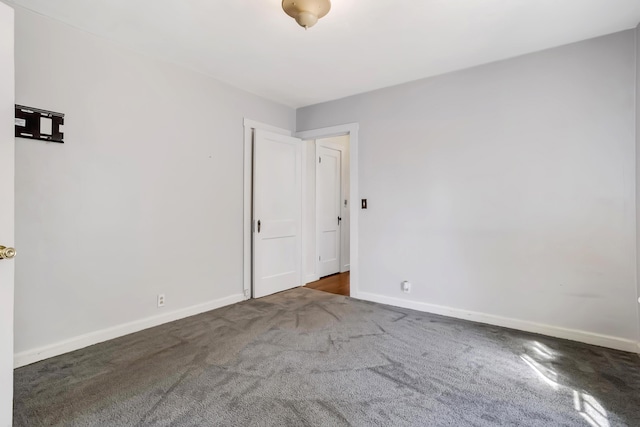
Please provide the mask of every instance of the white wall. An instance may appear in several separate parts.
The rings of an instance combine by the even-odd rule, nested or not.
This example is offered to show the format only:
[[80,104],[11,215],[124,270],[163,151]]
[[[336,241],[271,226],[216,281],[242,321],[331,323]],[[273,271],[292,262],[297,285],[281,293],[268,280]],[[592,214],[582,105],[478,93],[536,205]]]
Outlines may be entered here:
[[[13,126],[14,110],[14,14],[12,8],[0,2],[0,245],[7,246],[14,246],[14,130]],[[14,333],[13,329],[14,301],[14,260],[0,260],[0,427],[8,427],[12,425],[13,367],[13,347]]]
[[[360,297],[548,333],[626,349],[634,348],[638,335],[635,271],[635,108],[634,104],[635,64],[634,31],[624,32],[428,79],[300,109],[297,114],[297,131],[351,122],[360,123],[359,181],[361,198],[369,199],[369,210],[360,210]],[[404,279],[413,282],[412,294],[402,294],[399,285]]]
[[[17,139],[16,167],[17,179],[17,244],[20,250],[16,280],[16,351],[27,363],[35,348],[55,346],[41,354],[45,357],[82,343],[154,323],[139,320],[204,304],[201,309],[242,299],[243,223],[243,117],[289,129],[295,126],[295,111],[218,82],[202,74],[134,53],[122,47],[19,8],[16,17],[16,103],[65,113],[65,145],[50,144],[24,139]],[[74,344],[55,347],[56,343],[89,334]],[[166,294],[166,307],[156,308],[156,295]],[[116,327],[133,321],[135,326],[120,329]],[[94,335],[98,331],[114,327],[109,333]]]

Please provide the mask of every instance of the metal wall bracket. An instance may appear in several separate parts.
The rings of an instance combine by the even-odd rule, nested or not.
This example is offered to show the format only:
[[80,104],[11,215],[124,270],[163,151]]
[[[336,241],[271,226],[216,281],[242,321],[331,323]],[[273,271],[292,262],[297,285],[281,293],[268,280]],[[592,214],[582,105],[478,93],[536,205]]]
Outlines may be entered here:
[[51,111],[28,107],[19,105],[15,105],[15,137],[26,138],[59,143],[64,143],[63,139],[64,135],[60,128],[64,123],[64,114]]

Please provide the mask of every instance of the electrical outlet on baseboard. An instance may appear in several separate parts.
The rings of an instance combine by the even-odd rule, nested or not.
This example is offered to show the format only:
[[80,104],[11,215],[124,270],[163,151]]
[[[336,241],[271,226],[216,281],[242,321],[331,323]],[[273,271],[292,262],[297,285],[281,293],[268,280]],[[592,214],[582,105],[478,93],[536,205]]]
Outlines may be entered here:
[[158,294],[157,299],[157,307],[159,308],[164,307],[165,303],[165,295],[163,294]]

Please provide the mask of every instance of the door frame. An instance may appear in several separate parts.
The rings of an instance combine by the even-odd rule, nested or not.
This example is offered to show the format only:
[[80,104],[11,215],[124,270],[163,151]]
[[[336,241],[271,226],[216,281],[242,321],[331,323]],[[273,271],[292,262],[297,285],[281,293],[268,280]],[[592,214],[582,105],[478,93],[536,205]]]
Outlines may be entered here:
[[[318,173],[318,165],[316,162],[315,177],[315,259],[314,257],[316,277],[320,280],[320,261],[319,257],[320,249],[320,239],[319,216]],[[342,210],[342,202],[344,199],[344,178],[343,174],[344,168],[342,163],[344,160],[344,148],[339,144],[331,142],[320,142],[321,146],[327,148],[335,150],[340,152],[340,184],[339,205]],[[344,268],[342,227],[339,228],[339,250],[338,263],[339,261],[338,273],[342,273]],[[319,157],[319,139],[323,138],[318,138],[314,140],[315,159]]]
[[[359,285],[358,233],[359,227],[359,207],[358,156],[358,139],[359,123],[350,123],[335,126],[297,132],[293,135],[300,138],[304,141],[348,135],[349,135],[349,179],[350,183],[349,194],[350,205],[349,209],[350,219],[350,230],[349,234],[350,244],[350,297],[358,298]],[[304,176],[307,173],[303,173],[303,186],[304,184]],[[303,246],[305,241],[303,232]],[[306,165],[306,161],[302,164]]]

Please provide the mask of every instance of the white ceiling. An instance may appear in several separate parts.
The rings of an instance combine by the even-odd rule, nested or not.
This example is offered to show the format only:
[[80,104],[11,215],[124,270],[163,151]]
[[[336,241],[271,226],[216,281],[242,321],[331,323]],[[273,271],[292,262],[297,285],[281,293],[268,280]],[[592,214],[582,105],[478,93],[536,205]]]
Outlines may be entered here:
[[281,0],[14,0],[15,3],[94,34],[113,40],[134,50],[155,56],[200,71],[232,85],[292,107],[309,105],[565,44],[635,27],[640,21],[640,0],[333,0],[331,13],[306,32],[281,10]]

